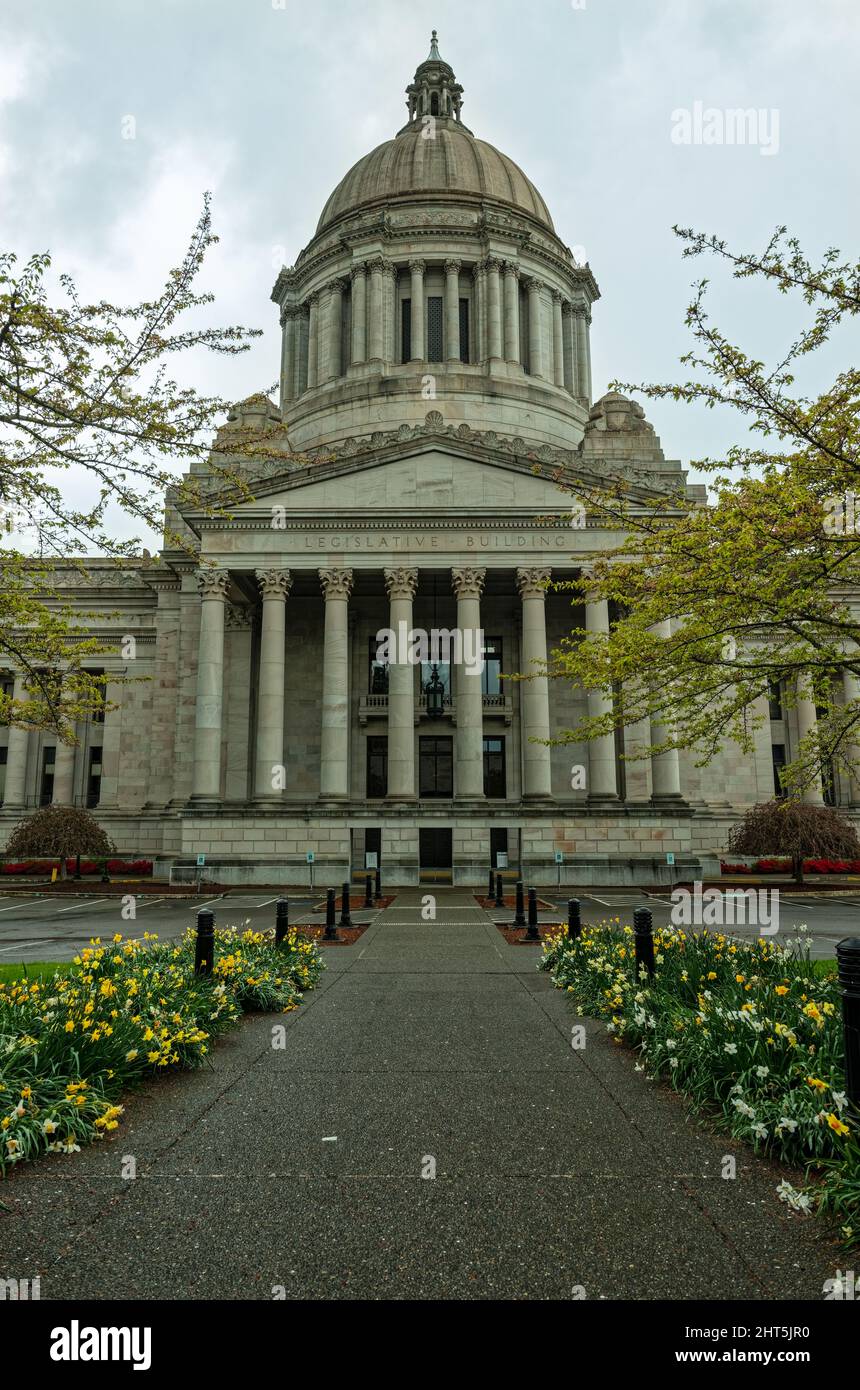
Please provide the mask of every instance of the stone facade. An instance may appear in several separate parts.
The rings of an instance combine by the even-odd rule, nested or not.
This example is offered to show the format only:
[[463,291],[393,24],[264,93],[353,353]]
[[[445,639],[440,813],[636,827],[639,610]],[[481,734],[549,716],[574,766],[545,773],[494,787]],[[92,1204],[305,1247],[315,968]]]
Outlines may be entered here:
[[[621,477],[634,507],[678,493],[705,500],[663,449],[639,406],[611,392],[592,404],[589,333],[598,284],[559,239],[541,196],[517,166],[461,124],[462,90],[435,43],[407,91],[408,121],[396,137],[356,164],[329,199],[313,240],[273,287],[283,329],[280,405],[258,396],[235,407],[215,447],[226,458],[243,430],[262,431],[272,445],[253,464],[241,462],[252,497],[220,516],[209,505],[169,512],[190,546],[119,568],[99,558],[61,572],[62,583],[84,626],[111,649],[92,665],[125,680],[109,685],[106,718],[79,728],[76,750],[55,749],[45,733],[4,729],[5,787],[0,829],[45,799],[91,805],[123,852],[154,856],[161,872],[187,870],[203,852],[211,875],[225,881],[307,883],[311,850],[317,883],[336,883],[377,857],[387,884],[415,884],[421,874],[483,884],[492,856],[536,884],[659,883],[711,869],[742,807],[773,795],[775,748],[788,758],[816,712],[810,700],[767,712],[751,759],[730,746],[705,770],[684,752],[628,763],[619,754],[656,740],[656,730],[640,727],[590,744],[545,744],[613,698],[570,682],[500,678],[528,671],[575,626],[598,634],[609,624],[606,604],[574,605],[547,582],[575,576],[610,540],[592,516],[572,526],[567,485]],[[483,632],[486,662],[477,673],[458,660],[376,661],[381,632]],[[205,500],[217,504],[222,480],[202,463],[193,470]],[[853,806],[858,790],[837,780],[834,798]],[[438,714],[426,687],[436,676],[443,688]]]

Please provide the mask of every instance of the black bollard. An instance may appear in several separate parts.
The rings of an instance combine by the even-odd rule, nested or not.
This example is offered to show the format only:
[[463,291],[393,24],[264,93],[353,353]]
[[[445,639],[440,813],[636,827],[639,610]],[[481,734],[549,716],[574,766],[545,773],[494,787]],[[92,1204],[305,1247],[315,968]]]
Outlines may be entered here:
[[495,883],[495,906],[498,908],[504,908],[503,884],[501,874],[497,872]]
[[860,938],[848,938],[839,942],[836,947],[838,978],[842,991],[842,1007],[845,1062],[846,1094],[850,1103],[856,1107],[860,1105]]
[[100,881],[103,883],[110,883],[110,878],[107,865],[107,859],[103,859],[101,862],[101,877]]
[[326,900],[326,922],[324,936],[324,940],[338,940],[335,924],[336,898],[335,889],[328,889]]
[[515,917],[513,925],[518,928],[526,926],[526,922],[524,908],[524,886],[522,880],[517,880],[516,885],[516,902]]
[[568,923],[567,934],[570,939],[575,939],[579,937],[581,932],[580,903],[578,899],[573,898],[568,900]]
[[493,897],[494,893],[494,875],[492,867],[490,867],[489,871],[487,895],[488,899]]
[[76,854],[74,878],[77,881],[81,879],[81,854]]
[[204,909],[197,912],[197,930],[195,954],[195,975],[212,975],[214,959],[214,933],[215,915],[212,910]]
[[365,884],[365,895],[364,908],[369,909],[373,907],[372,875],[367,874]]
[[526,939],[532,941],[540,941],[537,920],[537,894],[534,888],[528,889],[528,926]]
[[289,906],[287,898],[279,898],[276,903],[275,946],[280,945],[285,939],[287,935],[289,927]]
[[341,911],[339,924],[341,928],[350,928],[352,925],[350,913],[350,882],[343,882],[342,888]]
[[636,908],[634,912],[634,931],[636,978],[640,979],[643,966],[649,978],[653,976],[655,967],[651,911],[645,908]]
[[377,901],[381,900],[382,895],[381,886],[381,871],[378,867],[375,872],[375,898]]

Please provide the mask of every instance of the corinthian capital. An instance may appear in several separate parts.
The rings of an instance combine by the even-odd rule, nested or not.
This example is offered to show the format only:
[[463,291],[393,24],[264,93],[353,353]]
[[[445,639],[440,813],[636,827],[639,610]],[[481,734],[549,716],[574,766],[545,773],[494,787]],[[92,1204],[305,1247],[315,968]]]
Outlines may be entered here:
[[292,586],[292,577],[289,570],[273,569],[260,569],[255,571],[256,578],[260,586],[263,599],[286,598]]
[[458,599],[476,599],[480,598],[485,580],[486,572],[485,568],[465,567],[452,569],[452,586]]
[[418,576],[417,568],[385,568],[384,577],[386,589],[389,599],[413,599],[417,588]]
[[349,599],[353,584],[353,569],[319,569],[319,575],[326,602],[332,599]]
[[229,572],[225,569],[200,569],[197,576],[198,587],[203,599],[213,599],[222,601],[226,600],[229,583]]
[[425,269],[425,261],[420,258],[414,258],[409,260],[409,268],[412,273],[423,273]]
[[545,597],[546,590],[551,578],[551,570],[547,568],[518,568],[516,572],[518,590],[522,598]]

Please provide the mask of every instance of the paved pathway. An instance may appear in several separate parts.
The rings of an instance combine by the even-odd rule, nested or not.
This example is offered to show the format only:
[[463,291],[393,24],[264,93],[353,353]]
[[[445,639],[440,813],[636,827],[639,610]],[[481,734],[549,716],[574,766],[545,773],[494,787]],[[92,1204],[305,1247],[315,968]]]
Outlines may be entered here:
[[[686,1119],[681,1101],[634,1072],[632,1056],[613,1046],[601,1025],[589,1022],[585,1049],[570,1048],[571,1012],[563,995],[535,970],[536,949],[508,945],[470,895],[436,888],[402,893],[354,946],[328,949],[324,982],[287,1021],[287,1050],[271,1049],[272,1016],[256,1016],[216,1049],[212,1070],[163,1078],[132,1099],[117,1141],[18,1170],[0,1189],[0,1277],[42,1276],[42,1298],[269,1298],[278,1285],[292,1298],[568,1298],[580,1287],[588,1298],[816,1298],[839,1264],[838,1252],[814,1222],[790,1217],[773,1194],[779,1172]],[[119,1164],[127,1153],[137,1158],[138,1179],[123,1181]],[[421,920],[424,891],[439,903],[436,922]],[[720,1178],[725,1153],[737,1155],[737,1179]]]

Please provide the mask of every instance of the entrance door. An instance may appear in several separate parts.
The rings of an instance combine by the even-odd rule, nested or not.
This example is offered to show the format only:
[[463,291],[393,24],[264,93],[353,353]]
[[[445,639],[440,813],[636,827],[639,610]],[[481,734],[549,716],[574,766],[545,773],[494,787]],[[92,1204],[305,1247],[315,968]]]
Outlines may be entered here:
[[421,881],[452,882],[452,828],[419,828],[419,843],[420,877]]

